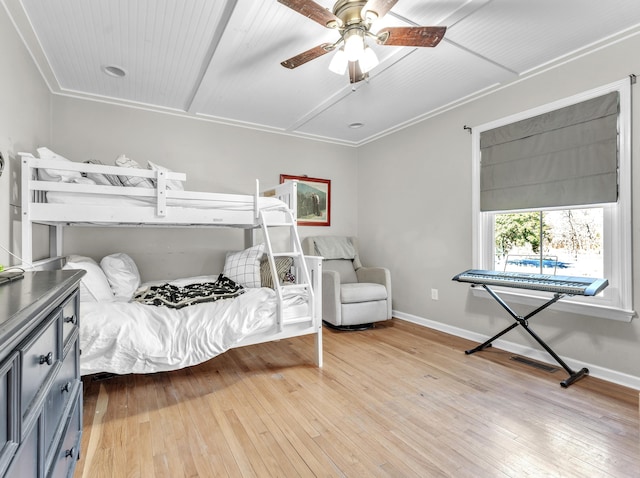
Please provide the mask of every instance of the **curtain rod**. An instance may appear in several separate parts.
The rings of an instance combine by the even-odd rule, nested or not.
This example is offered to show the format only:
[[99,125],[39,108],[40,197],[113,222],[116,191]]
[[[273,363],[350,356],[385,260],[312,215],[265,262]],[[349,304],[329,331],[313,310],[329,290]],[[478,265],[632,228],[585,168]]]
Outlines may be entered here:
[[[637,82],[637,76],[633,73],[628,75],[630,80],[630,84],[634,86]],[[468,134],[472,134],[472,127],[469,126],[465,124],[462,128],[470,133]]]

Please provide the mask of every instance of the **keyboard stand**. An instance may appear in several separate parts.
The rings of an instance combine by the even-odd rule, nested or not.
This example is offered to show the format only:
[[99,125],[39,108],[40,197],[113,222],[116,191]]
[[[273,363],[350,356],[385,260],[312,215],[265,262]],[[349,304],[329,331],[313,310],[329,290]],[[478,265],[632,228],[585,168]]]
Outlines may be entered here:
[[561,386],[566,388],[576,381],[589,373],[588,368],[583,368],[577,372],[572,370],[534,331],[529,327],[528,322],[529,319],[556,302],[568,294],[555,293],[553,297],[541,306],[524,316],[517,315],[490,287],[485,284],[480,284],[515,320],[515,322],[482,344],[472,349],[464,351],[467,354],[472,354],[492,346],[492,342],[505,334],[519,325],[523,327],[556,361],[569,375],[569,377],[560,382]]

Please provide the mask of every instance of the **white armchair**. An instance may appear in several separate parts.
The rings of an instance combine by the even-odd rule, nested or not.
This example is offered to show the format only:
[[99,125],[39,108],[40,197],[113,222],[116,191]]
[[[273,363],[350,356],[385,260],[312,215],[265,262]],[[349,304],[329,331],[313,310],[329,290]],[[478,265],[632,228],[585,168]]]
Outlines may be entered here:
[[392,298],[390,274],[388,269],[380,267],[363,267],[358,256],[358,242],[356,238],[350,237],[316,236],[303,239],[303,250],[305,254],[323,256],[322,296],[323,320],[329,326],[341,329],[358,330],[372,327],[375,322],[391,319],[392,313]]

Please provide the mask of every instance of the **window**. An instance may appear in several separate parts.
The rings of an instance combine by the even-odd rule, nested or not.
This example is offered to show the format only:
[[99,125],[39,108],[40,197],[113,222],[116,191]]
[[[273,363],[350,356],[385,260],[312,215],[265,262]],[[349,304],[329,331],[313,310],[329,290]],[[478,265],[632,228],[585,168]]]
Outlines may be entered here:
[[[631,219],[631,120],[630,81],[626,79],[600,88],[487,124],[473,128],[473,201],[474,233],[473,268],[496,270],[519,270],[539,273],[608,278],[609,286],[596,297],[572,297],[558,303],[554,308],[586,315],[629,321],[634,315],[632,302]],[[559,167],[546,163],[540,168],[540,158],[547,154],[536,152],[542,143],[548,144],[547,138],[530,140],[530,131],[558,113],[573,121],[581,109],[602,111],[608,102],[609,116],[601,121],[609,131],[610,140],[600,141],[601,145],[588,151],[582,146],[571,154],[563,152]],[[487,138],[500,137],[500,142],[519,129],[536,151],[530,153],[538,162],[512,157],[530,146],[510,141],[494,161],[493,152],[487,152]],[[510,295],[512,300],[533,304],[549,295],[528,290],[504,289],[501,293]],[[592,138],[599,130],[577,120],[575,138]],[[549,176],[534,185],[521,181],[539,174]],[[486,174],[488,164],[503,169]],[[556,176],[569,177],[561,186]],[[476,294],[487,294],[478,288]]]
[[603,208],[595,208],[552,210],[543,210],[526,212],[494,213],[494,239],[493,270],[516,271],[555,275],[595,277],[599,278],[604,277],[603,242]]

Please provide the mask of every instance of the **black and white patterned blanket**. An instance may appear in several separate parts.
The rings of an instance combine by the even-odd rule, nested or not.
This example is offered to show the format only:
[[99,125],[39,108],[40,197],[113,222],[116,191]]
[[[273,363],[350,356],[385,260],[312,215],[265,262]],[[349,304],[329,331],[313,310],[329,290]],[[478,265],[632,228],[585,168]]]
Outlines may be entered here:
[[235,298],[247,291],[240,285],[221,274],[215,282],[196,283],[183,286],[177,286],[169,284],[164,284],[157,286],[151,286],[136,293],[132,300],[147,305],[162,306],[177,309],[187,306],[205,302],[211,302],[223,299]]

